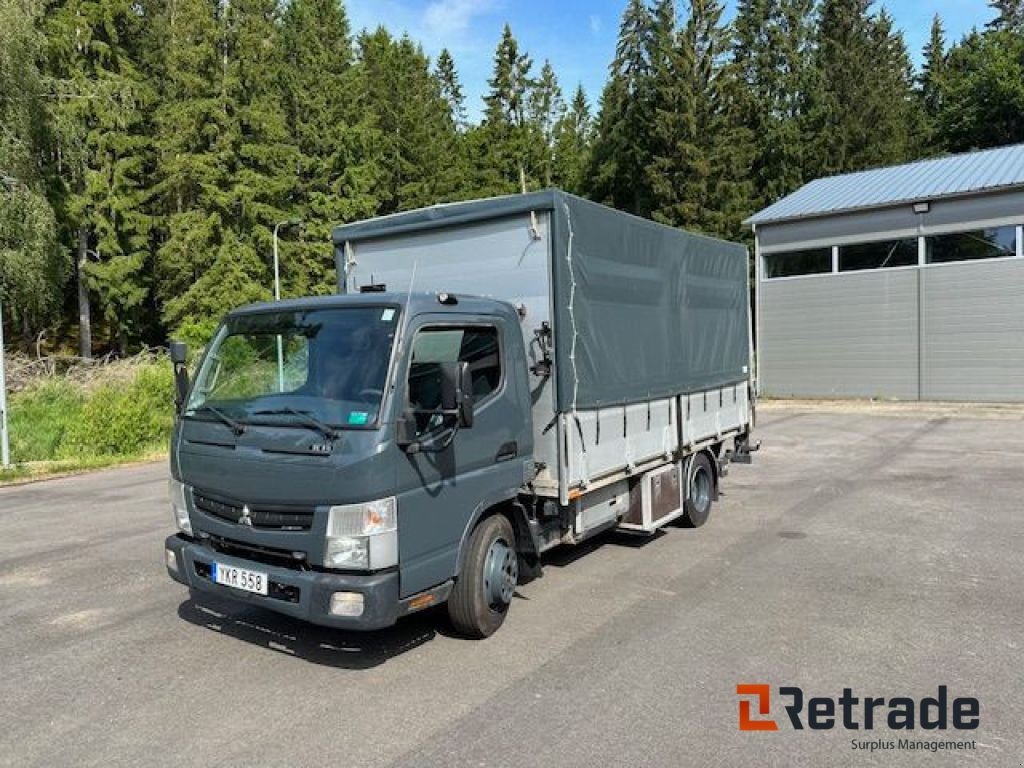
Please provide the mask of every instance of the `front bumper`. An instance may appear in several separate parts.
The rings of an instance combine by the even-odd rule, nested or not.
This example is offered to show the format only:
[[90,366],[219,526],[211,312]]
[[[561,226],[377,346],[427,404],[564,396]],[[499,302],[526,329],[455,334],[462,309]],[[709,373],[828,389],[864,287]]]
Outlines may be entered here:
[[[177,570],[167,567],[168,574],[175,580],[195,590],[258,606],[323,626],[357,630],[371,630],[393,625],[401,614],[407,613],[407,605],[399,599],[398,571],[388,571],[370,574],[344,574],[294,570],[228,556],[214,551],[178,534],[166,538],[165,548],[176,556]],[[215,583],[208,576],[212,562],[266,572],[276,597],[250,593]],[[360,617],[335,616],[329,613],[330,600],[333,593],[338,591],[362,593],[365,609]]]

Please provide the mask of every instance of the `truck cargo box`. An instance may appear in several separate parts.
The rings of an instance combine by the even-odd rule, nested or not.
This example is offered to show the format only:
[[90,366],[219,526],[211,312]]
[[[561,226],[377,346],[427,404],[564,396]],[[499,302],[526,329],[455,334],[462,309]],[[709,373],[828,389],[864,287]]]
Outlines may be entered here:
[[751,352],[747,252],[743,246],[663,226],[554,190],[437,206],[336,227],[334,234],[340,292],[358,292],[374,286],[392,291],[427,291],[484,296],[506,301],[518,308],[531,363],[534,409],[535,455],[541,470],[533,484],[539,494],[558,495],[563,504],[589,489],[609,485],[680,456],[693,447],[747,430],[751,421],[750,378]]

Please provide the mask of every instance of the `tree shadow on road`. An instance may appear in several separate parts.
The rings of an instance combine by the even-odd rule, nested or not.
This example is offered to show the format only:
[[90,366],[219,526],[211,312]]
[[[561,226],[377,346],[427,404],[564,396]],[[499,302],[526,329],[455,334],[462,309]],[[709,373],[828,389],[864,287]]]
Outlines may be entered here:
[[319,626],[253,606],[243,606],[203,594],[194,594],[179,604],[178,617],[192,624],[256,646],[321,665],[354,670],[369,669],[380,665],[392,658],[421,646],[437,637],[441,617],[435,608],[401,619],[394,627],[368,632],[355,632]]

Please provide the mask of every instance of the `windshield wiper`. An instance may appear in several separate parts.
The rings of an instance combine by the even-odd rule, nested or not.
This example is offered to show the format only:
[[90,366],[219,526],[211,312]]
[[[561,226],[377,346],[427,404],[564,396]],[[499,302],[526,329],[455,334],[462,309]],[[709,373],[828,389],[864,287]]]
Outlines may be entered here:
[[320,433],[329,440],[334,441],[339,437],[338,431],[311,415],[310,411],[303,411],[287,406],[276,409],[257,411],[252,415],[292,415],[299,419],[303,425]]
[[191,415],[201,412],[208,412],[212,414],[231,429],[236,436],[242,435],[246,430],[246,425],[228,416],[221,410],[210,405],[201,405],[191,411]]

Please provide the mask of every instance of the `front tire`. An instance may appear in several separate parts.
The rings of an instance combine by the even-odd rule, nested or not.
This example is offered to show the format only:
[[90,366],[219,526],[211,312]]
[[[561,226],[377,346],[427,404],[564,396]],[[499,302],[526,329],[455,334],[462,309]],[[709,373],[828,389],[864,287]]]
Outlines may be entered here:
[[473,531],[467,546],[463,567],[449,597],[448,612],[455,629],[466,637],[481,639],[491,636],[504,623],[518,580],[518,557],[514,532],[511,524],[504,515],[497,514],[483,520]]
[[680,519],[681,523],[685,527],[696,528],[705,524],[710,514],[714,492],[714,476],[711,464],[707,454],[703,452],[693,457],[688,466],[687,480],[686,484],[687,494],[684,504],[684,512]]

